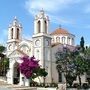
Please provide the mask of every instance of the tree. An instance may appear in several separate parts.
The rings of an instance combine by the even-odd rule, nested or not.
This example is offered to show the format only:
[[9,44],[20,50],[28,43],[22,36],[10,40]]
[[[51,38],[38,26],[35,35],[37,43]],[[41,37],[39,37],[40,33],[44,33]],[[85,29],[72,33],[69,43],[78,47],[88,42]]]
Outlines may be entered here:
[[83,75],[88,69],[88,65],[84,57],[79,54],[80,55],[76,55],[74,61],[75,68],[75,72],[78,78],[80,86],[81,86],[81,75]]
[[0,46],[0,53],[2,53],[5,49],[5,47],[4,46]]
[[[57,68],[58,73],[64,73],[64,75],[66,79],[66,83],[69,83],[70,85],[73,85],[71,83],[73,83],[74,79],[72,79],[72,81],[70,82],[69,79],[72,77],[73,78],[75,77],[75,75],[73,71],[74,71],[74,64],[73,64],[73,60],[72,60],[73,58],[72,58],[72,52],[68,48],[65,47],[63,48],[63,51],[59,51],[55,54],[55,57],[56,57],[56,68]],[[67,78],[67,77],[69,77]],[[69,78],[69,79],[68,79]]]
[[90,47],[87,47],[86,45],[85,54],[85,58],[87,62],[88,68],[87,73],[86,71],[87,76],[87,80],[89,83],[90,85],[90,76],[89,78],[90,74]]
[[9,59],[2,53],[4,52],[6,48],[4,46],[0,46],[0,58],[1,56],[0,65],[0,75],[5,75],[7,70],[9,66]]
[[[82,41],[82,45],[81,43],[80,47],[76,47],[76,48],[73,52],[73,63],[75,67],[74,70],[75,68],[75,72],[78,78],[80,86],[81,86],[81,75],[82,75],[88,71],[88,69],[89,69],[87,60],[86,56],[86,52],[84,47],[84,40],[82,36],[80,44]],[[84,49],[82,49],[83,47]]]
[[5,76],[7,72],[7,71],[9,68],[9,58],[5,57],[2,62],[3,64],[3,70]]
[[81,37],[80,46],[82,51],[84,52],[84,48],[85,50],[84,46],[85,40],[84,42],[84,37]]
[[33,57],[25,56],[20,59],[24,61],[20,64],[19,68],[22,74],[25,75],[26,78],[29,79],[33,80],[34,79],[40,76],[42,77],[46,77],[47,75],[47,71],[46,73],[45,69],[41,68],[39,64],[39,60],[36,60],[34,56]]
[[77,47],[76,46],[75,50],[71,51],[67,49],[64,51],[58,51],[56,54],[56,64],[57,66],[56,67],[59,73],[60,71],[61,73],[64,72],[64,76],[66,77],[66,81],[70,83],[74,81],[75,79],[76,78],[72,79],[72,77],[76,77],[77,76],[79,81],[80,87],[81,85],[81,75],[82,75],[89,70],[88,69],[88,68],[90,65],[88,67],[88,63],[87,60],[85,56],[85,53],[83,52],[81,52],[81,48]]

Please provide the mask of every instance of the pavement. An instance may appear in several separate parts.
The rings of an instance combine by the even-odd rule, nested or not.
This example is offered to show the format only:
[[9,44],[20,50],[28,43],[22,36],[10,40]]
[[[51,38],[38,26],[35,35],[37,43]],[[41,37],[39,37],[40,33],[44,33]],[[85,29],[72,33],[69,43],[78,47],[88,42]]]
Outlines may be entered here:
[[34,87],[28,87],[24,86],[14,85],[7,84],[7,82],[1,81],[0,82],[0,90],[36,90],[36,88]]

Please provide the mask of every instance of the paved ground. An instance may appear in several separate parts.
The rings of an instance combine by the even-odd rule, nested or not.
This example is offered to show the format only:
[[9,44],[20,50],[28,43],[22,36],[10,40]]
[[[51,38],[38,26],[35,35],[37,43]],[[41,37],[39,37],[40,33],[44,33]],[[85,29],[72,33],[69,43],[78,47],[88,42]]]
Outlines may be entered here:
[[36,90],[36,88],[27,87],[23,86],[15,85],[10,85],[3,81],[0,81],[0,90]]

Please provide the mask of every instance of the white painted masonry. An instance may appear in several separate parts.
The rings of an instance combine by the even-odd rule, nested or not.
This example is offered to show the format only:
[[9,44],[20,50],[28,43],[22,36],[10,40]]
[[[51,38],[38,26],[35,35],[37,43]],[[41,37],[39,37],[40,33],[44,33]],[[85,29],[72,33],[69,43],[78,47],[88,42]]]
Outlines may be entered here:
[[[19,74],[17,70],[17,68],[19,63],[21,63],[20,61],[20,57],[24,56],[25,55],[29,55],[30,57],[34,55],[36,58],[40,60],[40,62],[39,62],[41,66],[41,67],[46,68],[44,69],[48,72],[48,76],[45,78],[45,82],[49,82],[47,83],[54,82],[58,82],[58,74],[56,69],[55,60],[55,51],[56,53],[58,49],[60,46],[64,46],[62,44],[74,45],[74,36],[72,34],[68,34],[64,35],[65,34],[56,35],[52,35],[48,33],[49,27],[49,20],[50,22],[48,15],[47,17],[42,9],[35,17],[34,24],[34,33],[32,37],[32,40],[23,40],[22,37],[22,27],[20,23],[19,22],[16,17],[14,18],[13,22],[9,25],[8,32],[7,49],[7,57],[9,57],[10,64],[9,65],[9,69],[7,73],[7,80],[8,84],[14,84],[15,80],[15,78],[18,78],[19,80],[18,84],[21,85],[29,86],[29,80],[25,78],[26,77],[19,72]],[[65,41],[61,41],[62,37],[65,37]],[[41,82],[44,82],[44,78],[41,78]],[[70,40],[68,42],[68,38],[69,36]],[[58,37],[59,37],[57,41],[56,38]],[[58,45],[56,44],[59,43]],[[53,38],[53,42],[52,40]],[[15,73],[16,71],[16,75]],[[18,73],[19,75],[17,75]]]

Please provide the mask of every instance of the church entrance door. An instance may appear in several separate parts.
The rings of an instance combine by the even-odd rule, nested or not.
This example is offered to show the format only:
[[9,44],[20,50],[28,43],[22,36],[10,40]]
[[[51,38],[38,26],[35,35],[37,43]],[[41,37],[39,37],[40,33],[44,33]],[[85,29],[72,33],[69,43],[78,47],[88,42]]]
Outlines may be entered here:
[[14,64],[14,68],[13,77],[13,84],[18,84],[19,83],[20,75],[19,68],[19,64],[17,62]]

